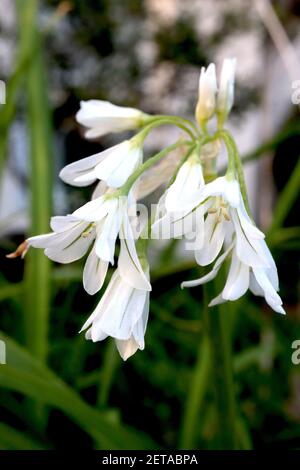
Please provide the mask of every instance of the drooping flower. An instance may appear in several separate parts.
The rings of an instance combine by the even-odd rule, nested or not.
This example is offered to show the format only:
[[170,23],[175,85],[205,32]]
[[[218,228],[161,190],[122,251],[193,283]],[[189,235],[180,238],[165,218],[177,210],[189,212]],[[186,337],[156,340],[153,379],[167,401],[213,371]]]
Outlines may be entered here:
[[95,138],[100,137],[106,134],[136,129],[140,127],[144,124],[144,121],[147,116],[146,114],[137,109],[133,108],[117,106],[107,101],[96,100],[80,101],[80,110],[76,113],[76,118],[78,122],[88,128],[85,135],[88,138]]
[[206,275],[193,281],[186,281],[182,283],[182,287],[194,287],[208,282],[216,277],[221,266],[227,257],[231,255],[231,263],[227,279],[224,287],[221,293],[214,299],[210,302],[209,306],[213,306],[228,301],[233,301],[238,299],[244,295],[249,288],[254,295],[265,297],[266,301],[273,310],[284,315],[285,312],[282,306],[282,301],[278,293],[279,288],[278,281],[278,276],[276,266],[272,257],[263,239],[261,243],[265,245],[263,249],[268,256],[269,264],[265,266],[257,267],[250,266],[241,261],[237,254],[236,243],[232,243],[228,249],[218,258],[212,270]]
[[[114,256],[116,239],[120,234],[121,244],[120,258],[130,259],[132,263],[124,268],[122,262],[120,269],[131,270],[132,277],[136,268],[137,258],[134,236],[130,223],[129,212],[133,209],[129,207],[128,198],[124,197],[108,197],[104,195],[97,198],[78,209],[71,215],[55,217],[51,218],[51,226],[53,233],[32,237],[27,240],[28,245],[37,248],[43,248],[46,254],[51,260],[61,263],[71,263],[81,258],[92,248],[86,262],[83,274],[83,284],[88,293],[93,294],[101,288],[105,279],[109,263],[114,264]],[[140,274],[139,280],[144,279],[143,288],[149,288],[149,282]]]
[[213,115],[215,111],[216,105],[216,100],[217,84],[215,66],[212,62],[207,68],[203,67],[201,69],[199,81],[199,93],[198,100],[195,113],[196,119],[200,125],[204,122],[210,119]]
[[[81,331],[86,330],[86,338],[95,342],[104,340],[106,337],[110,336],[114,338],[121,357],[125,360],[134,354],[139,349],[144,350],[144,337],[147,325],[149,310],[149,290],[140,289],[133,286],[128,280],[131,276],[122,276],[118,268],[113,275],[105,292],[95,310],[83,326]],[[147,278],[150,276],[146,273]]]
[[95,224],[85,221],[73,215],[52,217],[50,225],[53,232],[51,233],[32,237],[27,239],[28,245],[37,248],[43,248],[46,256],[53,261],[64,264],[76,261],[86,255],[91,246],[94,244],[87,258],[83,273],[83,284],[86,291],[92,295],[99,291],[104,282],[108,267],[108,261],[100,258],[97,254],[94,243],[97,237],[100,227]]
[[267,302],[277,312],[284,313],[281,300],[277,293],[279,286],[276,266],[264,239],[264,235],[254,224],[247,213],[240,190],[238,182],[230,175],[218,178],[204,187],[199,201],[213,201],[205,221],[204,242],[202,248],[195,252],[197,262],[201,265],[206,265],[214,261],[219,254],[226,239],[233,239],[233,245],[217,261],[211,273],[198,280],[184,282],[182,287],[190,287],[201,284],[214,278],[226,257],[231,253],[232,257],[231,266],[226,284],[221,294],[211,302],[210,306],[226,300],[235,300],[243,295],[249,287],[257,295],[264,295]]
[[86,186],[91,184],[97,180],[103,180],[109,187],[118,188],[122,186],[138,166],[142,163],[143,157],[143,152],[138,138],[132,138],[99,153],[72,163],[63,168],[60,173],[60,178],[65,182],[74,186]]

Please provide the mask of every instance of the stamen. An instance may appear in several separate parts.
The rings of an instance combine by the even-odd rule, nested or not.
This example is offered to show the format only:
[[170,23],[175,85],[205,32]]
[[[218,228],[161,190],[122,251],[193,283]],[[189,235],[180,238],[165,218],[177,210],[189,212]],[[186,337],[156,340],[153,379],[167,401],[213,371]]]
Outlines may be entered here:
[[92,232],[95,225],[93,222],[87,229],[86,231],[82,232],[81,236],[84,238],[87,238],[91,233]]

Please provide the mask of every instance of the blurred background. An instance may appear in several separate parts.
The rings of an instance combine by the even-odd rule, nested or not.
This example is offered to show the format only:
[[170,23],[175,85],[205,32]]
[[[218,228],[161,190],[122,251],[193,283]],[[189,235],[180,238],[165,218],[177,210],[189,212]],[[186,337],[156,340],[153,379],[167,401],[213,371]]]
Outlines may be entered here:
[[[300,448],[300,366],[292,363],[292,342],[300,338],[299,288],[299,228],[300,134],[299,106],[293,97],[300,77],[300,2],[296,0],[263,1],[229,0],[74,0],[70,1],[46,0],[0,0],[0,79],[6,83],[6,104],[0,105],[0,306],[0,338],[5,341],[7,350],[6,365],[0,365],[0,449],[117,449],[184,448],[213,449],[221,447],[211,371],[202,348],[203,330],[203,294],[201,288],[180,290],[180,281],[200,276],[193,259],[183,255],[179,242],[154,243],[151,249],[153,289],[145,349],[123,364],[112,341],[92,344],[77,333],[101,296],[89,297],[81,286],[81,262],[64,266],[50,263],[40,250],[31,250],[25,260],[9,260],[4,257],[28,236],[49,231],[49,216],[69,213],[90,198],[90,189],[70,188],[59,181],[58,172],[66,164],[99,151],[122,140],[126,135],[110,135],[93,142],[86,141],[74,118],[80,101],[94,98],[139,108],[148,113],[174,114],[192,118],[196,102],[200,67],[214,61],[219,67],[224,57],[237,56],[237,76],[235,104],[228,126],[236,139],[244,160],[251,206],[257,223],[265,232],[279,271],[281,293],[287,313],[286,318],[272,312],[263,301],[249,294],[224,308],[233,350],[237,448]],[[174,141],[178,131],[167,126],[153,132],[147,141],[146,152],[150,155]]]

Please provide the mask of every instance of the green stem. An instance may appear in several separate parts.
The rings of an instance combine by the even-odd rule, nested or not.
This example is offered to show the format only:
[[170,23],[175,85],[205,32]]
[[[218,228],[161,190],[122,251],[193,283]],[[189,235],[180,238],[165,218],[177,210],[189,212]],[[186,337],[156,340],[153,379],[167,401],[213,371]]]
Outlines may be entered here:
[[[156,127],[162,125],[168,125],[166,124],[174,125],[180,128],[184,131],[189,134],[193,141],[199,134],[199,131],[193,122],[187,119],[175,116],[161,115],[157,115],[155,116],[151,116],[145,121],[147,125],[152,125],[153,123]],[[196,137],[194,133],[194,132],[196,132]],[[190,129],[191,126],[193,130]]]
[[[27,98],[30,145],[30,162],[31,214],[31,234],[44,233],[48,231],[51,214],[51,168],[52,154],[50,146],[50,116],[45,81],[45,75],[40,35],[36,27],[37,7],[39,3],[35,0],[29,0],[25,3],[20,3],[20,21],[28,30],[26,41],[33,44],[40,44],[36,49],[36,53],[30,65],[27,75]],[[48,322],[50,298],[50,262],[40,250],[35,250],[27,257],[25,272],[26,295],[25,302],[25,341],[30,351],[42,361],[46,361],[48,346]],[[27,17],[29,8],[31,15]]]
[[113,340],[109,338],[108,345],[107,343],[104,356],[103,365],[101,371],[101,380],[98,391],[97,401],[97,405],[101,408],[106,407],[108,403],[108,399],[110,391],[112,386],[115,373],[117,369],[120,364],[120,359],[117,353],[115,344]]
[[[218,423],[218,431],[217,440],[219,449],[232,450],[236,448],[236,427],[235,404],[235,399],[232,364],[231,349],[229,330],[227,326],[228,318],[223,304],[209,309],[206,319],[206,323],[210,342],[210,347],[212,359],[212,366],[214,377],[215,394]],[[203,289],[209,289],[209,292],[216,290],[211,287],[206,285]]]
[[179,445],[181,449],[193,449],[196,445],[197,429],[199,425],[199,411],[202,407],[209,380],[209,376],[211,365],[210,345],[209,338],[205,335],[199,345],[196,363],[193,372],[189,390],[185,405],[181,436]]
[[245,206],[248,213],[251,217],[251,212],[248,199],[246,185],[243,168],[242,164],[236,144],[233,138],[227,130],[223,130],[218,133],[223,140],[226,146],[228,154],[229,164],[228,171],[233,171],[233,165],[236,172]]

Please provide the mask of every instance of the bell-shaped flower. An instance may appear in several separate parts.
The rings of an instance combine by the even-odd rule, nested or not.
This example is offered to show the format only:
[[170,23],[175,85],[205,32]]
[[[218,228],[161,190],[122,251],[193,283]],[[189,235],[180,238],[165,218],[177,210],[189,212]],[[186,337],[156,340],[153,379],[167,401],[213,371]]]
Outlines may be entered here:
[[80,109],[76,115],[76,120],[88,129],[85,134],[86,138],[97,138],[109,133],[112,133],[136,129],[143,125],[145,118],[148,116],[139,110],[134,108],[117,106],[107,101],[96,100],[80,101]]
[[254,225],[245,208],[238,181],[230,174],[218,178],[204,186],[203,190],[194,201],[194,206],[204,201],[209,209],[204,225],[204,241],[202,249],[195,253],[196,259],[199,264],[204,266],[214,261],[221,250],[225,239],[230,237],[234,231],[236,235],[237,254],[244,263],[254,267],[268,266],[268,256],[264,248],[265,244],[259,242],[264,238],[264,234]]
[[216,100],[217,84],[215,66],[212,62],[207,68],[203,67],[201,69],[199,83],[199,90],[198,101],[196,107],[195,114],[197,122],[201,125],[212,117],[215,111],[216,105]]
[[60,173],[60,178],[65,182],[74,186],[86,186],[91,184],[98,180],[103,180],[109,187],[116,188],[121,187],[142,162],[143,158],[143,153],[140,139],[134,136],[132,139],[123,141],[123,142],[94,155],[77,161],[70,164],[63,168]]
[[28,245],[37,248],[42,248],[47,257],[56,262],[64,264],[73,262],[85,256],[90,248],[91,249],[86,261],[83,273],[83,284],[86,291],[92,295],[99,291],[102,286],[105,279],[108,267],[108,261],[99,257],[96,252],[94,243],[100,228],[97,224],[92,224],[73,215],[52,217],[50,225],[53,232],[51,233],[32,237],[27,240]]
[[[105,292],[95,310],[83,326],[81,331],[86,330],[86,338],[95,342],[104,340],[106,337],[110,336],[114,338],[121,357],[125,360],[135,353],[137,349],[144,350],[144,337],[147,325],[149,310],[149,291],[151,287],[148,280],[149,288],[146,290],[139,287],[144,284],[144,279],[149,279],[148,269],[144,273],[139,262],[138,271],[132,267],[130,257],[122,260],[122,263],[128,264],[128,270],[125,277],[123,272],[121,273],[119,268],[115,271]],[[138,274],[141,274],[141,280],[138,280]],[[133,276],[132,271],[136,271]]]
[[223,121],[225,121],[233,105],[234,99],[234,85],[236,62],[236,58],[228,58],[223,61],[223,63],[220,80],[220,84],[217,99],[217,112]]

